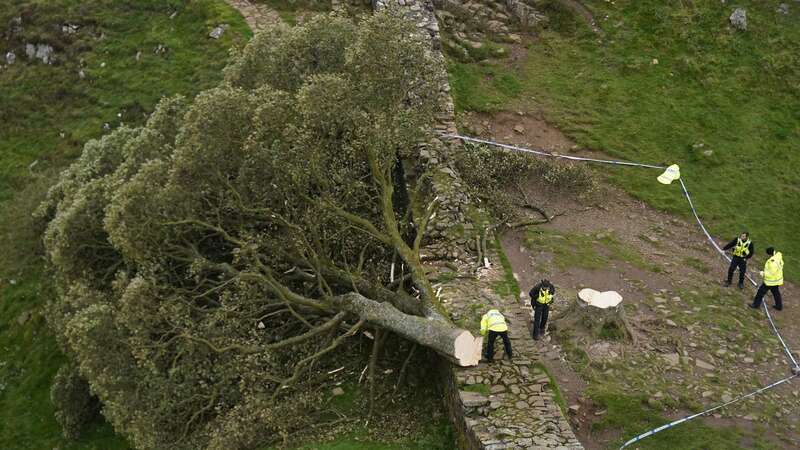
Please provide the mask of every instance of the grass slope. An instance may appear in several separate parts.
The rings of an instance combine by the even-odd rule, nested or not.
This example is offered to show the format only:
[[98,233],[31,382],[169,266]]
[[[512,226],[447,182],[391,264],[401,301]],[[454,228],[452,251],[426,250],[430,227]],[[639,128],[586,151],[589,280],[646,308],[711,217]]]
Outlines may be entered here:
[[[792,4],[788,15],[778,14],[774,3],[743,0],[734,5],[717,2],[664,2],[656,0],[620,0],[613,2],[593,0],[584,2],[594,13],[604,35],[595,35],[578,19],[560,15],[551,29],[529,44],[526,58],[514,67],[504,60],[480,64],[450,63],[450,75],[457,107],[462,110],[543,110],[547,118],[585,147],[597,149],[615,157],[654,163],[678,163],[703,218],[720,239],[728,239],[743,229],[751,230],[760,254],[770,244],[785,252],[787,276],[800,280],[800,265],[791,262],[800,251],[800,223],[790,214],[800,206],[800,153],[794,149],[800,136],[800,8]],[[687,216],[689,210],[677,186],[664,187],[654,181],[655,173],[647,170],[610,168],[608,174],[613,181],[655,206]],[[747,9],[748,31],[733,31],[727,20],[735,6]]]
[[[38,232],[29,216],[61,169],[79,154],[85,142],[104,133],[103,125],[141,124],[162,95],[193,95],[219,81],[231,47],[241,47],[252,34],[239,14],[221,0],[199,0],[194,2],[143,0],[132,3],[109,0],[14,0],[9,4],[0,4],[0,24],[12,24],[15,17],[22,17],[22,27],[9,34],[0,51],[15,51],[18,62],[0,70],[0,250],[0,437],[1,449],[126,449],[130,446],[101,418],[89,426],[78,442],[63,440],[49,396],[53,376],[65,360],[47,326],[43,306],[56,295],[43,266]],[[423,389],[410,407],[421,407],[428,419],[404,438],[385,441],[367,428],[359,427],[319,443],[307,443],[301,449],[350,450],[394,450],[451,449],[454,434],[440,408],[439,395]],[[53,45],[59,62],[49,66],[25,60],[24,45],[29,42]],[[357,390],[338,406],[353,417],[363,410],[364,396]],[[275,2],[285,21],[292,23],[305,5],[285,5]],[[230,25],[218,42],[207,37],[210,30],[221,23]],[[80,24],[78,34],[67,36],[59,32],[62,23]],[[165,53],[154,53],[160,44],[168,49]],[[80,69],[87,77],[79,78]]]
[[[103,124],[140,124],[162,95],[184,94],[191,95],[218,82],[230,47],[242,45],[251,34],[242,18],[221,0],[199,0],[188,3],[174,0],[139,0],[131,3],[112,0],[15,0],[0,3],[0,24],[5,27],[0,52],[15,51],[17,62],[0,70],[0,246],[0,426],[0,449],[113,449],[129,447],[104,421],[95,422],[78,443],[63,440],[48,396],[52,378],[64,359],[46,326],[41,308],[54,294],[38,255],[38,237],[28,217],[56,172],[78,154],[86,141],[103,134]],[[28,43],[53,45],[58,59],[52,66],[26,60],[24,46]],[[219,41],[208,39],[209,30],[223,22],[230,26]],[[76,34],[64,35],[60,28],[65,22],[81,26]],[[168,49],[164,54],[153,53],[160,44]],[[15,17],[22,17],[21,27],[12,26]],[[87,77],[79,78],[80,69]]]

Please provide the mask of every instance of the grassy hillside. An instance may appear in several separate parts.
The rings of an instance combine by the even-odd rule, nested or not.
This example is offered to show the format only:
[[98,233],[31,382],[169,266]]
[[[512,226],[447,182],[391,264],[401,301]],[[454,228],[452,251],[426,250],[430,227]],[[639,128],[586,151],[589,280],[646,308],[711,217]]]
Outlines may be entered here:
[[[54,295],[38,256],[38,237],[28,216],[59,169],[77,155],[87,140],[102,135],[104,122],[114,129],[119,123],[140,124],[162,95],[182,94],[191,95],[219,81],[230,47],[242,45],[251,34],[239,15],[220,0],[174,1],[139,0],[130,3],[111,0],[15,0],[0,2],[0,50],[5,64],[5,52],[14,50],[17,62],[0,70],[0,272],[0,449],[104,449],[127,448],[125,441],[115,436],[110,426],[99,420],[79,442],[64,442],[49,399],[50,382],[64,359],[46,327],[42,306]],[[47,44],[55,48],[56,62],[50,66],[25,58],[25,43]],[[212,28],[224,22],[230,26],[219,41],[207,37]],[[63,24],[79,25],[75,34],[62,33]],[[167,50],[156,53],[160,45]]]
[[[30,216],[61,169],[80,153],[84,143],[122,124],[141,124],[162,95],[192,95],[219,82],[231,47],[241,47],[252,34],[239,14],[221,0],[120,2],[115,0],[15,0],[0,4],[0,31],[0,54],[0,67],[5,64],[5,53],[12,50],[17,56],[15,64],[0,68],[0,449],[127,449],[130,445],[99,417],[76,443],[63,439],[49,396],[52,378],[65,359],[47,328],[45,304],[56,295],[42,262],[38,224]],[[328,433],[315,435],[321,442],[300,447],[348,450],[447,449],[453,444],[452,430],[442,413],[438,394],[432,387],[419,391],[419,397],[402,403],[398,391],[392,398],[405,405],[405,409],[394,403],[380,412],[397,425],[367,428],[351,424],[363,413],[366,396],[354,387],[334,405],[354,419]],[[26,43],[52,45],[57,61],[50,66],[25,57]],[[284,20],[292,24],[300,14],[307,14],[310,4],[283,5],[272,0]],[[208,38],[209,31],[221,23],[229,26],[219,41]],[[77,33],[64,33],[61,27],[67,24],[77,25]],[[407,419],[413,411],[421,416],[416,421]]]
[[[800,5],[791,2],[788,16],[776,12],[777,3],[742,0],[733,5],[709,1],[666,2],[655,0],[584,1],[593,12],[603,34],[593,34],[582,20],[566,14],[556,14],[553,26],[527,45],[527,53],[518,63],[502,60],[479,64],[450,63],[450,72],[457,107],[463,110],[543,110],[547,118],[585,147],[597,149],[615,157],[655,163],[678,163],[701,214],[716,236],[727,240],[743,229],[751,230],[760,254],[770,244],[785,252],[787,276],[800,280],[800,265],[793,262],[800,253],[800,225],[792,214],[800,205],[800,154],[797,150],[800,132]],[[634,169],[610,169],[609,176],[633,194],[657,206],[686,216],[689,212],[677,186],[664,187],[654,181],[654,172]],[[727,20],[735,6],[747,9],[748,31],[735,31]]]

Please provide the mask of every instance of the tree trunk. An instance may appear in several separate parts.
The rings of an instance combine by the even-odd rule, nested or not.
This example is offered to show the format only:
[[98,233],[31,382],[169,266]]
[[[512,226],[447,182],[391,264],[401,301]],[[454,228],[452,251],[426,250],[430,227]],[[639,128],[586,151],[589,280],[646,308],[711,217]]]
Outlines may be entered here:
[[574,302],[554,319],[552,329],[557,330],[564,330],[583,331],[591,338],[599,340],[629,339],[636,342],[636,338],[631,329],[626,318],[621,296],[613,291],[600,293],[591,289],[583,289],[578,294]]
[[403,313],[389,303],[377,302],[356,293],[350,293],[335,298],[336,306],[342,310],[357,316],[375,326],[395,333],[411,341],[432,349],[444,356],[454,363],[463,367],[477,365],[481,356],[482,338],[473,336],[469,331],[457,328],[448,322],[440,320],[434,317],[420,317]]

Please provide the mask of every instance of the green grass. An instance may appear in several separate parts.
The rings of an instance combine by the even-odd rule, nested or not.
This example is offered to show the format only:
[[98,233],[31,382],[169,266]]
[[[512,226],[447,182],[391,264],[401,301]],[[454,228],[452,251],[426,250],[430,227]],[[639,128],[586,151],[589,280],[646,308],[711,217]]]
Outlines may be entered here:
[[[45,323],[43,305],[54,296],[53,288],[41,265],[39,238],[28,217],[59,169],[79,154],[85,141],[103,134],[103,124],[140,124],[162,95],[191,95],[218,82],[231,46],[241,46],[251,34],[240,15],[220,0],[201,0],[188,3],[174,0],[123,2],[112,0],[14,0],[0,4],[0,23],[9,24],[14,17],[23,16],[22,30],[4,41],[4,50],[15,50],[18,62],[0,71],[0,241],[3,249],[0,253],[0,448],[29,449],[121,449],[129,447],[102,419],[90,425],[79,442],[64,441],[48,395],[53,376],[65,359]],[[24,55],[24,43],[48,43],[55,47],[59,63],[52,65],[29,62]],[[207,38],[211,28],[224,22],[230,26],[219,41]],[[59,30],[62,23],[80,24],[79,33],[65,37]],[[22,313],[32,312],[32,317],[21,325],[17,320]],[[153,54],[159,43],[169,49],[164,55]],[[77,76],[82,67],[87,77],[82,80]]]
[[563,414],[566,418],[568,414],[566,402],[556,382],[556,381],[547,369],[542,363],[538,362],[534,364],[535,369],[536,368],[547,375],[550,381],[549,386],[553,395],[554,400],[561,410]]
[[[795,26],[800,11],[793,9],[787,17],[776,13],[774,3],[743,0],[734,5],[717,2],[664,2],[656,0],[620,0],[615,2],[587,1],[605,34],[599,37],[584,27],[568,32],[547,31],[529,45],[527,60],[514,67],[502,60],[477,65],[451,62],[449,67],[456,107],[461,110],[543,110],[548,121],[557,125],[581,146],[600,150],[614,157],[659,164],[678,163],[700,213],[714,234],[726,239],[747,228],[761,249],[771,245],[785,252],[787,277],[795,279],[800,275],[800,266],[791,262],[792,255],[800,254],[800,223],[789,214],[800,202],[799,152],[794,149],[800,135],[800,27]],[[610,179],[656,207],[686,216],[690,213],[677,185],[665,186],[655,182],[656,171],[627,168],[607,168]],[[749,28],[745,33],[731,30],[727,19],[734,6],[747,8]],[[496,80],[515,79],[513,93]]]
[[711,269],[708,266],[705,262],[697,258],[693,257],[687,257],[683,259],[682,264],[688,267],[692,267],[693,268],[701,273],[705,274],[709,273]]
[[[723,450],[735,448],[769,449],[775,448],[759,434],[750,433],[735,427],[711,427],[699,421],[691,421],[663,431],[635,444],[635,448],[671,450],[677,448],[701,448],[707,450]],[[598,408],[606,411],[601,420],[592,424],[592,430],[596,432],[607,430],[619,430],[623,435],[615,442],[607,447],[615,449],[625,441],[637,435],[670,422],[671,421],[649,407],[646,398],[641,396],[630,396],[610,391],[590,390],[589,396]]]
[[478,393],[483,395],[487,397],[491,395],[490,386],[485,384],[479,383],[478,384],[466,385],[460,388],[465,391]]
[[499,236],[495,236],[495,240],[493,244],[498,255],[503,269],[503,279],[493,283],[493,289],[499,296],[513,296],[515,300],[520,298],[521,292],[519,285],[514,275],[513,269],[510,262],[502,249]]
[[562,233],[530,226],[527,230],[525,245],[532,250],[552,252],[553,264],[560,270],[565,270],[571,267],[578,267],[591,270],[607,269],[612,261],[626,262],[633,266],[654,272],[659,272],[661,268],[645,260],[637,250],[624,244],[614,236],[608,233],[587,234],[569,233]]
[[[22,31],[14,35],[5,47],[17,51],[17,63],[0,71],[0,137],[0,201],[7,199],[25,183],[29,165],[38,160],[36,171],[70,160],[79,153],[85,140],[101,135],[104,122],[116,127],[121,122],[132,124],[140,123],[162,95],[192,94],[211,86],[218,80],[231,46],[243,44],[250,33],[240,15],[220,0],[202,0],[188,4],[175,0],[164,1],[144,0],[132,3],[109,0],[57,0],[15,0],[0,7],[0,23],[8,23],[15,17],[23,15]],[[57,65],[29,63],[24,55],[24,44],[28,42],[45,42],[54,45],[59,61]],[[221,22],[231,25],[219,41],[208,38],[209,31]],[[68,37],[60,33],[58,24],[74,23],[83,25],[77,34]],[[153,52],[161,44],[169,50],[158,55]],[[78,75],[81,68],[87,76],[82,81]]]
[[457,106],[461,109],[485,112],[497,111],[502,109],[514,98],[522,93],[523,87],[519,78],[513,73],[507,71],[495,63],[476,63],[472,64],[454,61],[449,61],[448,66],[449,78],[453,96]]

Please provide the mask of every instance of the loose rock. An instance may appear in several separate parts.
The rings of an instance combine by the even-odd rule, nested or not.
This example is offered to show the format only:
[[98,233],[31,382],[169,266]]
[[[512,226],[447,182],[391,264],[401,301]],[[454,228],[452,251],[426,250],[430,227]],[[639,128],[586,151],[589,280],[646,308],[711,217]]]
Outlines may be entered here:
[[219,39],[223,34],[227,28],[229,26],[226,24],[221,24],[213,29],[208,36],[214,39]]
[[74,34],[78,32],[79,26],[74,24],[63,24],[61,28],[62,33],[70,35],[70,34]]
[[714,370],[715,368],[713,365],[698,358],[696,358],[695,361],[696,366],[702,369],[709,370]]
[[468,408],[483,406],[488,404],[489,400],[488,398],[479,393],[467,391],[459,391],[459,395],[463,405]]
[[37,59],[41,60],[44,64],[51,64],[54,60],[54,49],[50,45],[44,44],[35,44],[28,43],[26,46],[26,56],[30,59]]
[[747,22],[746,11],[741,8],[736,8],[731,15],[729,19],[732,26],[737,29],[741,31],[747,31]]

